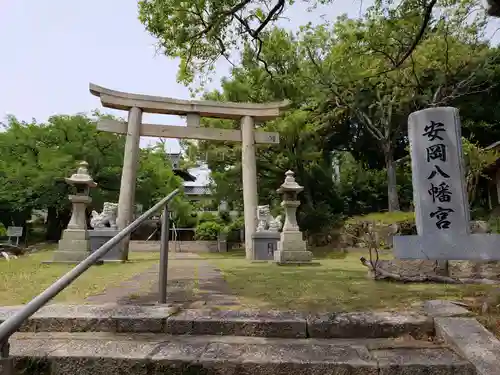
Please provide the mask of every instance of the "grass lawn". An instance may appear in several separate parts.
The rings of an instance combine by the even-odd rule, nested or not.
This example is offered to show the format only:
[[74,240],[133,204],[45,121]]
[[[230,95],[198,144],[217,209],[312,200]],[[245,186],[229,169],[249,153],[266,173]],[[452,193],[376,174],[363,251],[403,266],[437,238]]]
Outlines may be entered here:
[[[74,267],[74,265],[62,264],[42,264],[43,261],[52,259],[52,251],[47,250],[14,259],[9,262],[0,259],[0,306],[24,304],[28,302],[59,278]],[[122,282],[158,263],[159,253],[152,253],[143,252],[139,253],[130,253],[130,262],[124,263],[109,263],[99,266],[94,266],[83,274],[70,286],[55,298],[54,302],[71,303],[81,302],[91,295],[100,293],[107,287],[117,286]]]
[[[224,254],[210,254],[205,257],[221,270],[230,287],[240,298],[243,304],[248,307],[272,308],[312,312],[326,312],[364,310],[399,310],[410,309],[420,302],[431,299],[447,299],[458,300],[475,305],[498,287],[489,285],[452,285],[425,283],[412,283],[406,284],[382,281],[375,281],[367,278],[367,269],[359,261],[360,256],[367,256],[365,252],[351,252],[334,259],[330,258],[318,259],[322,266],[280,267],[271,263],[251,263],[245,260],[242,252]],[[495,315],[484,317],[493,319],[490,323],[496,326],[500,310]]]

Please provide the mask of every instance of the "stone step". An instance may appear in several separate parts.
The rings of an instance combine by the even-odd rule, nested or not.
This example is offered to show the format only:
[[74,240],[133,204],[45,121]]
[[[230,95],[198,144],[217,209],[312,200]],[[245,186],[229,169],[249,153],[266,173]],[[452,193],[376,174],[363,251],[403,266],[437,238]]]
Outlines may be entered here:
[[[272,311],[262,312],[247,310],[226,311],[218,310],[200,310],[190,309],[181,311],[177,308],[164,305],[154,305],[148,306],[107,304],[103,305],[62,305],[54,304],[45,307],[35,314],[21,327],[20,331],[29,332],[93,332],[142,333],[146,332],[179,335],[189,334],[194,335],[224,335],[289,338],[373,338],[396,337],[408,335],[418,339],[434,336],[434,323],[432,318],[419,313],[367,312],[302,315],[298,313]],[[22,307],[0,307],[0,322],[12,315]]]
[[255,337],[221,336],[175,336],[163,334],[72,333],[43,333],[16,333],[11,339],[11,354],[15,369],[14,374],[37,375],[61,375],[74,374],[83,375],[116,374],[143,375],[149,374],[202,375],[379,375],[476,375],[472,365],[446,346],[426,341],[381,339],[278,339]]

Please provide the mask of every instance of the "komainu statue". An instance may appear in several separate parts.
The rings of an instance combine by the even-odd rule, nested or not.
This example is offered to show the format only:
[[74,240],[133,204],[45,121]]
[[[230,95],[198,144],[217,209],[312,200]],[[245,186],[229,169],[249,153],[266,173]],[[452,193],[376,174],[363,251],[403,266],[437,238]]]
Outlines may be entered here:
[[118,206],[116,203],[106,202],[103,205],[103,209],[100,214],[93,210],[92,215],[90,222],[90,226],[96,230],[109,228],[113,229],[117,229],[116,221],[117,215],[117,210]]
[[257,217],[258,221],[257,232],[268,231],[275,232],[279,232],[282,227],[282,222],[281,215],[278,215],[275,219],[270,213],[270,209],[269,205],[263,205],[257,207]]

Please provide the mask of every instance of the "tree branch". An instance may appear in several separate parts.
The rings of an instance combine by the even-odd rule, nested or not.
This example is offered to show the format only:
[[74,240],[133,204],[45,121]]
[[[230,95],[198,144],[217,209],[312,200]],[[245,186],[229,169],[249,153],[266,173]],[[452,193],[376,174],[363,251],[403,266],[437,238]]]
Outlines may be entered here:
[[433,9],[437,2],[437,0],[431,0],[430,3],[425,6],[424,11],[424,16],[419,31],[416,36],[413,42],[409,48],[399,61],[395,64],[394,68],[397,68],[403,64],[412,54],[422,39],[426,31],[431,19]]

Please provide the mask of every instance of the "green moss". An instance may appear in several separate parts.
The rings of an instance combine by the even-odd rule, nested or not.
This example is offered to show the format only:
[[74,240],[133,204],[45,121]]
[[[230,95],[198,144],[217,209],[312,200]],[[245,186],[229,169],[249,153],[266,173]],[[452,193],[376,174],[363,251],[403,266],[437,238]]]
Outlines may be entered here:
[[394,212],[381,212],[371,213],[366,215],[360,216],[355,216],[349,219],[345,222],[348,224],[356,224],[362,222],[376,222],[388,225],[403,222],[414,222],[415,218],[414,216],[414,212],[408,212],[396,211]]

